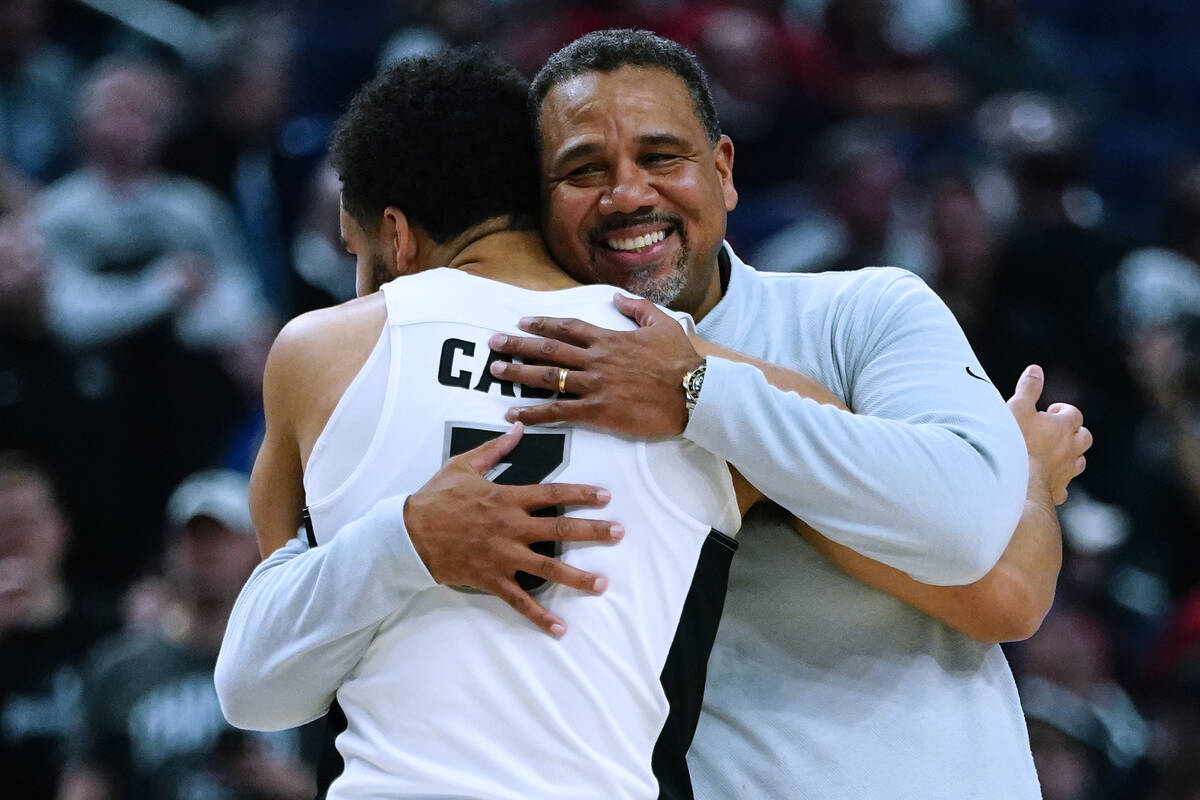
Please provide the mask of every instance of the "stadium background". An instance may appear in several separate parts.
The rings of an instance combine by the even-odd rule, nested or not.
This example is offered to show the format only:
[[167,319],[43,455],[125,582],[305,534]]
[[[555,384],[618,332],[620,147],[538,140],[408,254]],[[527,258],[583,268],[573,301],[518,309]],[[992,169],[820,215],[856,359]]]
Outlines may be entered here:
[[[1020,685],[1047,800],[1200,798],[1200,47],[1200,5],[1171,0],[801,0],[562,2],[530,0],[281,0],[258,3],[138,0],[0,0],[0,450],[31,453],[56,479],[55,500],[21,508],[0,464],[0,761],[0,788],[28,744],[31,728],[20,721],[19,665],[38,659],[73,675],[98,634],[137,637],[170,620],[175,579],[163,558],[188,513],[166,514],[167,498],[184,477],[206,467],[248,472],[261,430],[260,387],[265,352],[283,320],[351,295],[353,260],[338,248],[337,182],[322,158],[331,123],[354,88],[388,61],[454,44],[484,41],[531,74],[554,49],[591,29],[647,27],[692,47],[709,72],[724,130],[734,139],[740,206],[730,219],[729,239],[748,262],[765,269],[813,271],[895,263],[919,273],[952,307],[994,380],[1007,394],[1026,362],[1047,368],[1046,397],[1080,405],[1097,442],[1062,514],[1067,550],[1056,605],[1037,636],[1007,649]],[[29,633],[18,584],[31,556],[30,513],[53,516],[58,505],[73,534],[65,556],[49,547],[45,580],[63,583],[96,632],[56,651]],[[253,793],[220,756],[247,745],[224,734],[197,738],[216,756],[203,762],[230,796],[288,796],[283,783]],[[65,749],[45,759],[46,797]],[[97,175],[119,176],[126,189],[109,192]],[[64,721],[44,737],[71,740]],[[201,490],[219,495],[229,487],[216,479]]]

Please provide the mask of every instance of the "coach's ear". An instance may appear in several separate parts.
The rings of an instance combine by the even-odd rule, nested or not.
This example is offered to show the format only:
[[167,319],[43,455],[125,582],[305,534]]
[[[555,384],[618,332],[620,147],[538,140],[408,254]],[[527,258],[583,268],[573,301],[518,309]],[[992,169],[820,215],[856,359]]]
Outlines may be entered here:
[[384,211],[380,234],[380,250],[384,255],[388,267],[394,278],[411,272],[419,250],[419,246],[416,234],[403,211],[393,206],[388,206]]

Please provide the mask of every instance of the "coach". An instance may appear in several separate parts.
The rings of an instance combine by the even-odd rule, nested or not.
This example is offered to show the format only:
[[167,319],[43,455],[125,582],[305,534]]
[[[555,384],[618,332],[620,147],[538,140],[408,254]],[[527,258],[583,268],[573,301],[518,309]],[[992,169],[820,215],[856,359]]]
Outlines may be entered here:
[[[732,178],[733,145],[719,130],[703,74],[686,50],[645,32],[607,31],[584,36],[552,57],[531,84],[531,106],[540,139],[546,239],[557,261],[578,280],[614,284],[693,315],[704,338],[807,373],[840,395],[855,415],[774,390],[754,368],[708,358],[701,386],[682,387],[676,332],[663,327],[599,336],[570,321],[530,319],[524,329],[562,342],[557,346],[511,340],[501,347],[572,369],[569,384],[581,398],[530,408],[513,417],[529,424],[568,420],[644,435],[680,433],[726,459],[781,506],[762,507],[748,516],[709,673],[705,711],[689,761],[699,798],[947,798],[1035,798],[1040,796],[1014,680],[998,645],[974,640],[838,570],[793,530],[787,511],[806,521],[833,541],[930,585],[971,584],[987,574],[1004,551],[1021,512],[1027,484],[1026,453],[1017,426],[947,308],[918,278],[894,267],[815,275],[764,275],[743,264],[721,240],[737,197]],[[545,368],[496,365],[506,375],[543,386]],[[410,519],[409,532],[420,551],[422,531]]]

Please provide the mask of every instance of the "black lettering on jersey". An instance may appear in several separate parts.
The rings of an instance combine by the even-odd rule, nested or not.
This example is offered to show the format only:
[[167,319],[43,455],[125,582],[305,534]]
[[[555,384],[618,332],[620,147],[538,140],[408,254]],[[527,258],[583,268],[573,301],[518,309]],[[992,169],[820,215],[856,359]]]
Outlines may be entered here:
[[475,385],[474,389],[481,392],[488,393],[494,384],[499,384],[501,388],[501,394],[508,397],[515,397],[514,384],[510,381],[495,378],[490,371],[490,366],[497,361],[505,361],[512,364],[512,358],[505,354],[500,354],[489,350],[489,357],[483,368],[479,382]]
[[456,352],[461,352],[468,357],[474,355],[475,349],[475,343],[466,340],[450,338],[443,343],[439,367],[438,380],[442,385],[461,388],[470,388],[471,373],[465,370],[452,375],[453,363]]

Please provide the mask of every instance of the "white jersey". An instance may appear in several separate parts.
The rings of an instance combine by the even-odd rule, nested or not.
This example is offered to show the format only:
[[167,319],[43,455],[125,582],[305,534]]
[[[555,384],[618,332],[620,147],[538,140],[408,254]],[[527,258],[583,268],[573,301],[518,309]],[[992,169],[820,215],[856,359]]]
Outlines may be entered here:
[[[605,798],[691,797],[685,757],[697,719],[706,663],[721,608],[739,515],[725,462],[681,438],[646,441],[564,426],[531,428],[492,478],[501,483],[569,482],[609,488],[613,500],[604,509],[572,509],[567,514],[622,522],[627,534],[620,544],[566,544],[560,556],[568,564],[609,577],[609,589],[599,597],[551,584],[535,589],[537,599],[570,623],[561,640],[545,635],[495,597],[437,585],[418,592],[379,625],[366,652],[336,694],[349,722],[336,742],[346,765],[328,798]],[[310,457],[304,480],[312,538],[318,546],[385,497],[416,490],[449,458],[509,429],[502,415],[511,406],[551,396],[491,377],[488,338],[497,331],[519,334],[514,323],[525,314],[572,316],[615,330],[634,326],[613,308],[611,287],[586,287],[538,293],[443,268],[396,280],[384,286],[388,319],[375,349],[338,404]]]

